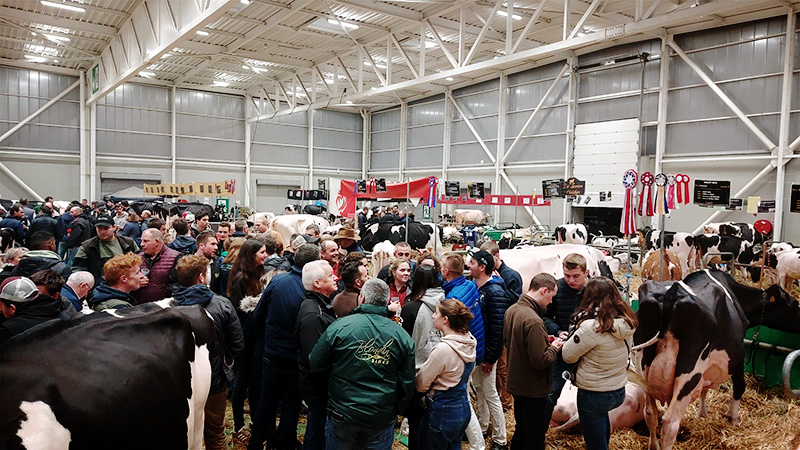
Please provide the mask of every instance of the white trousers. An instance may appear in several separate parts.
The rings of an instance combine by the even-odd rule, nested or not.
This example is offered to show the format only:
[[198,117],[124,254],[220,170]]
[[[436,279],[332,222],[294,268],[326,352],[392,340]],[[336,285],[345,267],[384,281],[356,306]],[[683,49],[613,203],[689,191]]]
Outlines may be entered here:
[[502,406],[496,386],[496,364],[494,364],[490,373],[485,373],[481,370],[481,366],[477,366],[470,377],[476,390],[477,398],[476,412],[480,427],[482,431],[487,431],[490,419],[493,427],[492,436],[492,441],[500,445],[507,445],[507,435],[505,417]]
[[469,443],[469,450],[485,450],[486,447],[479,422],[471,403],[470,401],[470,420],[466,432]]

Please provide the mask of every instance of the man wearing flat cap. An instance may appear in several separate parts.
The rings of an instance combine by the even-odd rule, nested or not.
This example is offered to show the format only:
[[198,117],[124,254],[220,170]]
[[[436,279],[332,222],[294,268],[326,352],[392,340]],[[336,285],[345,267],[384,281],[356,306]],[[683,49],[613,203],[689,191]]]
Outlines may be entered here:
[[33,281],[26,277],[9,277],[0,286],[0,311],[6,319],[0,326],[0,344],[13,337],[35,326],[48,321],[61,318],[65,319],[69,317],[64,312],[63,302],[45,294],[41,294]]

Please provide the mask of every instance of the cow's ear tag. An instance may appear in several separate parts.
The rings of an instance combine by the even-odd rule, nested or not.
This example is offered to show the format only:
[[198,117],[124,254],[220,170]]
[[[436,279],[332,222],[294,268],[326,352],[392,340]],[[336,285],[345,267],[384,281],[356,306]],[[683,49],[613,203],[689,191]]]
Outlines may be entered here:
[[580,340],[578,335],[575,335],[573,338],[573,339],[576,344],[580,343]]
[[776,302],[775,301],[775,296],[770,296],[769,298],[769,302],[772,303]]

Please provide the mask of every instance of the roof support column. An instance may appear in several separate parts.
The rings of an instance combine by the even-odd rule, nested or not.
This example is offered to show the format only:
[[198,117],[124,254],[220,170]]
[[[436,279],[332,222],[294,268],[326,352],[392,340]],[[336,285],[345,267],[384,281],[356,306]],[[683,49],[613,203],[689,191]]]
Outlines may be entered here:
[[[671,52],[668,43],[672,36],[666,36],[662,38],[659,63],[660,64],[659,81],[659,91],[657,117],[657,137],[654,173],[662,173],[663,159],[666,146],[666,129],[669,85],[669,64],[671,59],[670,54]],[[658,216],[654,216],[651,221],[651,227],[655,229],[658,225]],[[640,133],[644,131],[640,122]],[[644,85],[640,88],[644,89]]]
[[174,85],[171,90],[171,101],[170,99],[171,109],[170,115],[171,121],[171,183],[177,183],[176,170],[177,148],[177,124],[176,111],[177,89]]
[[314,171],[314,109],[309,109],[307,113],[307,118],[308,124],[307,128],[308,134],[308,164],[309,168],[308,173],[308,189],[314,189],[313,183]]
[[[367,170],[370,164],[371,152],[371,113],[364,109],[361,110],[362,122],[362,160],[361,179],[367,179]],[[332,185],[331,187],[332,191],[334,188]]]
[[251,112],[252,98],[247,94],[245,105],[245,113],[244,156],[245,171],[244,178],[244,206],[249,207],[251,206],[252,187],[251,172],[252,131],[252,122],[247,120],[252,116]]
[[784,63],[780,125],[779,145],[777,154],[776,206],[773,237],[778,240],[782,240],[782,224],[784,216],[785,170],[786,156],[790,156],[794,152],[789,147],[789,139],[793,69],[793,63],[795,55],[796,13],[792,10],[787,15],[787,24]]
[[400,110],[400,146],[398,166],[398,180],[402,182],[404,179],[404,172],[406,164],[407,139],[408,129],[408,106],[407,102],[402,102]]
[[[445,95],[444,110],[443,143],[441,179],[443,183],[447,178],[448,169],[450,161],[452,134],[452,122],[453,108],[451,102],[447,100],[451,95],[451,90],[448,88]],[[447,207],[445,204],[441,204],[443,214],[447,212]]]
[[[573,70],[569,70],[569,80],[567,110],[566,145],[565,152],[564,177],[565,180],[572,175],[574,143],[574,136],[577,108],[577,102],[578,74]],[[572,216],[572,208],[570,203],[565,200],[563,208],[562,223],[570,223]],[[571,68],[577,66],[578,58],[571,52],[567,60],[567,66]]]
[[79,79],[80,85],[79,123],[79,151],[80,155],[79,174],[79,194],[81,199],[85,198],[89,198],[87,187],[88,177],[88,172],[87,170],[88,162],[87,127],[86,113],[87,115],[86,104],[87,93],[86,84],[86,72],[81,70]]
[[[494,188],[498,190],[492,194],[502,194],[501,181],[501,177],[504,172],[503,162],[505,150],[506,115],[508,107],[508,79],[505,72],[501,72],[498,85],[498,111],[497,134]],[[493,206],[492,214],[496,222],[500,222],[500,205]],[[511,1],[508,6],[511,7]]]
[[97,170],[96,166],[97,158],[97,128],[96,124],[97,120],[97,103],[92,103],[89,107],[89,163],[90,167],[89,174],[89,200],[99,200],[97,196]]

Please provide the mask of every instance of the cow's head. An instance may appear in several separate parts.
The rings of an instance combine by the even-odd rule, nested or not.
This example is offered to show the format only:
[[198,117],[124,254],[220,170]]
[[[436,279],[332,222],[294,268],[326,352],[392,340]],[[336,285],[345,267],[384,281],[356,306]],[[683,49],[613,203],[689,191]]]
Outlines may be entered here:
[[763,315],[763,325],[776,330],[791,333],[800,333],[800,303],[778,285],[773,285],[765,290],[766,298],[766,304]]
[[729,223],[724,223],[719,226],[719,234],[735,236],[739,233],[739,228]]

